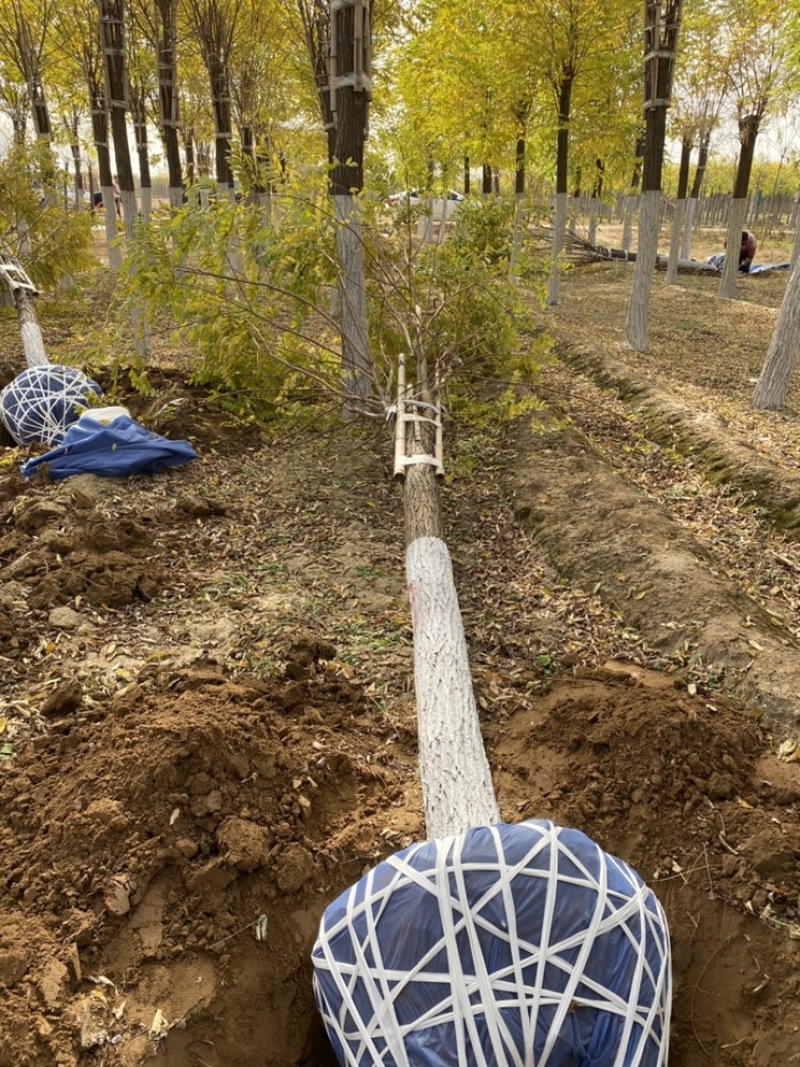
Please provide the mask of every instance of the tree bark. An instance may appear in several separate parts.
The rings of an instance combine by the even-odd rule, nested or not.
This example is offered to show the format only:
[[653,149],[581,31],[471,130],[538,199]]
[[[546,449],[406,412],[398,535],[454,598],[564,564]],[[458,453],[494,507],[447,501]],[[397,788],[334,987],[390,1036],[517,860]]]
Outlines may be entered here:
[[143,88],[139,87],[131,95],[131,106],[140,176],[139,187],[140,191],[141,213],[145,222],[149,221],[152,207],[152,186],[149,159],[147,120]]
[[666,279],[666,284],[673,284],[677,281],[678,264],[684,221],[686,213],[686,196],[688,188],[688,178],[692,146],[692,138],[689,133],[683,137],[672,229],[669,257]]
[[[430,839],[458,834],[472,826],[492,824],[501,821],[482,738],[470,671],[466,642],[449,553],[444,541],[439,484],[433,466],[427,461],[407,466],[404,485],[404,510],[406,530],[406,572],[414,635],[414,665],[420,772],[427,834]],[[431,454],[434,448],[430,424],[412,422],[411,454]],[[423,389],[422,396],[429,402],[428,389]]]
[[644,65],[644,95],[645,129],[638,248],[626,323],[626,341],[635,351],[644,351],[646,347],[649,297],[657,251],[660,222],[660,197],[667,110],[670,101],[675,54],[681,15],[682,0],[670,0],[664,8],[657,0],[645,0]]
[[469,668],[466,643],[448,549],[441,537],[429,536],[415,539],[406,550],[406,571],[414,634],[414,655],[420,766],[427,835],[436,838],[458,834],[472,826],[496,823],[500,818],[482,738]]
[[627,344],[636,351],[645,351],[647,342],[649,297],[656,262],[660,224],[660,210],[661,194],[659,190],[642,191],[640,198],[638,244],[626,321],[625,331]]
[[784,406],[800,343],[800,267],[796,263],[790,274],[768,351],[757,383],[754,390],[752,403],[755,408],[780,410]]
[[[124,6],[123,0],[98,0],[100,19],[100,34],[106,90],[110,113],[116,167],[127,241],[132,241],[137,213],[137,203],[128,137],[127,117],[129,94],[127,80],[125,43]],[[149,345],[146,311],[141,306],[132,305],[131,318],[134,346],[139,355],[146,355]],[[113,191],[108,200],[104,189],[104,204],[107,227],[109,215],[114,213]]]
[[556,193],[553,233],[553,242],[548,283],[547,305],[552,306],[557,305],[559,292],[561,265],[561,257],[564,247],[567,222],[569,195],[566,191]]
[[363,188],[363,157],[368,118],[369,88],[369,47],[370,29],[368,13],[362,4],[347,0],[332,0],[330,33],[331,49],[330,82],[335,105],[331,110],[334,127],[328,144],[332,149],[330,187],[336,221],[336,245],[340,268],[339,297],[344,385],[349,401],[345,409],[345,416],[351,415],[372,396],[371,361],[367,318],[366,275],[362,229],[355,197]]
[[736,292],[736,284],[739,271],[739,251],[741,243],[741,235],[746,221],[748,192],[753,163],[756,142],[761,120],[761,107],[755,113],[742,117],[739,122],[740,142],[741,147],[734,184],[733,195],[729,210],[726,241],[726,258],[719,289],[719,296],[724,299],[734,299]]
[[21,339],[28,369],[35,366],[50,364],[45,352],[44,344],[34,305],[34,295],[29,289],[21,287],[15,291],[14,298],[20,325]]
[[701,192],[706,170],[709,151],[711,134],[710,130],[706,130],[701,136],[699,148],[697,165],[687,205],[685,226],[683,240],[680,254],[682,259],[688,259],[690,255],[691,239],[697,203]]
[[547,301],[548,305],[555,306],[558,302],[561,260],[567,223],[568,201],[569,128],[571,109],[571,98],[574,81],[574,73],[570,65],[565,65],[562,70],[561,82],[559,86],[556,175],[555,213]]
[[92,99],[92,116],[93,138],[98,160],[98,176],[102,198],[108,263],[110,270],[116,272],[121,267],[122,255],[119,247],[112,181],[112,174],[108,141],[108,116],[103,95],[95,92]]
[[176,57],[176,0],[156,0],[159,22],[159,35],[157,45],[157,70],[159,101],[159,121],[168,170],[169,200],[172,209],[181,208],[183,197],[183,180],[179,144],[179,100]]
[[346,408],[351,411],[360,409],[372,394],[371,366],[367,319],[364,246],[362,229],[357,202],[352,195],[336,195],[333,200],[336,223],[336,249],[340,272],[339,297],[339,315],[342,338],[343,370]]

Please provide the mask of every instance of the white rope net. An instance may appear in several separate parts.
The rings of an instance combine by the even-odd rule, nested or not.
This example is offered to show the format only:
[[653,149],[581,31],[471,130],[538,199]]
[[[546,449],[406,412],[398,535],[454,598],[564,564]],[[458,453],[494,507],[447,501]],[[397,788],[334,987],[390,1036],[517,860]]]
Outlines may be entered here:
[[60,444],[69,426],[77,420],[82,410],[87,407],[87,396],[103,396],[100,386],[81,372],[70,367],[54,364],[32,366],[18,375],[0,393],[0,416],[7,430],[19,445],[42,443],[52,446]]
[[537,820],[518,824],[474,828],[457,837],[418,844],[387,859],[327,908],[313,952],[315,996],[330,1038],[341,1063],[361,1067],[643,1067],[662,1067],[667,1063],[671,993],[670,952],[667,922],[657,899],[628,865],[604,852],[582,833]]

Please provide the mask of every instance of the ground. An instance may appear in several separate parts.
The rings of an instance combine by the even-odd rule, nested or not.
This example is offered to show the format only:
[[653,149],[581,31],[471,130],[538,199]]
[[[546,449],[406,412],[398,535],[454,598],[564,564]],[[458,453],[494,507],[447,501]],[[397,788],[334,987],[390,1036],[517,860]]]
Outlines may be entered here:
[[[334,1062],[313,1005],[309,956],[323,907],[379,859],[424,835],[416,763],[410,623],[404,588],[401,490],[391,480],[391,444],[383,431],[269,436],[219,413],[164,360],[152,402],[123,395],[150,428],[194,443],[197,462],[154,477],[22,482],[17,468],[26,453],[8,446],[0,454],[0,812],[0,1027],[1,1067],[330,1065]],[[796,415],[751,413],[748,400],[785,284],[785,275],[739,280],[739,301],[719,303],[713,279],[683,277],[675,288],[654,282],[648,353],[634,356],[621,342],[630,273],[614,264],[565,274],[561,305],[540,315],[556,344],[538,387],[545,409],[493,430],[448,426],[444,509],[486,743],[503,819],[544,818],[577,827],[635,866],[663,901],[671,926],[675,984],[671,1063],[682,1066],[789,1064],[797,1060],[800,919],[797,659],[800,550],[795,540],[793,490],[800,468]],[[76,350],[76,318],[92,318],[98,303],[63,300],[39,306],[50,359]],[[3,381],[25,365],[15,317],[0,311]]]

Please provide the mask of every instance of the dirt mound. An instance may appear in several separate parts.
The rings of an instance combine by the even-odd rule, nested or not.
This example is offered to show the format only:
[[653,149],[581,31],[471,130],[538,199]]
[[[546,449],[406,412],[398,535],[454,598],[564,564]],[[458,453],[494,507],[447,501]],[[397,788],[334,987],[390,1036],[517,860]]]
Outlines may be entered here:
[[617,664],[613,671],[579,672],[574,681],[558,683],[532,713],[518,713],[494,730],[491,757],[506,819],[512,806],[524,817],[548,817],[559,823],[580,827],[607,850],[631,863],[652,886],[665,906],[671,930],[675,989],[671,1061],[689,1067],[711,1062],[745,1065],[784,1061],[786,1025],[800,1025],[800,1009],[795,999],[800,923],[800,833],[797,828],[800,785],[794,766],[761,755],[764,742],[756,724],[722,699],[709,700],[688,694],[683,681]]
[[[6,1040],[0,1063],[14,1065],[49,1063],[137,1062],[168,1039],[168,1063],[193,1063],[208,1034],[216,1050],[203,1055],[206,1063],[258,1062],[237,1049],[245,1030],[261,1062],[296,1063],[315,1029],[308,958],[322,908],[399,837],[386,818],[406,786],[388,764],[386,742],[391,739],[362,693],[317,658],[328,650],[307,642],[297,644],[290,678],[269,684],[253,678],[235,685],[213,671],[183,671],[170,680],[165,693],[149,697],[134,684],[108,704],[85,703],[50,722],[50,728],[0,774],[0,806],[11,815],[0,833],[4,870],[0,891],[4,921],[0,931],[0,979],[8,989],[1,1009]],[[403,832],[420,830],[418,813],[408,812]]]

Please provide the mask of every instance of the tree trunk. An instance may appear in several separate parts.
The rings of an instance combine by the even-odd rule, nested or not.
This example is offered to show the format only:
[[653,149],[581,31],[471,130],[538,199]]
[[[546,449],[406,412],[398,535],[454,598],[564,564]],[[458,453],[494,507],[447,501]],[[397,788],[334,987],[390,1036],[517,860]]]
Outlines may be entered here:
[[[136,216],[136,198],[127,127],[128,92],[125,55],[124,9],[122,0],[98,0],[106,93],[109,106],[117,178],[123,203],[127,236],[132,238],[134,221]],[[112,205],[104,202],[106,214]]]
[[84,210],[86,206],[84,200],[84,188],[82,168],[80,140],[77,135],[78,131],[75,128],[75,136],[70,138],[70,149],[72,157],[73,167],[73,183],[75,203],[76,209],[80,211]]
[[753,406],[758,409],[780,409],[784,407],[790,381],[800,344],[800,267],[796,264],[791,271],[780,310],[763,367],[753,393]]
[[741,243],[741,237],[747,215],[748,201],[744,199],[732,199],[729,205],[726,244],[726,256],[718,295],[724,299],[734,299],[736,295],[736,285],[739,272],[739,254]]
[[482,168],[482,195],[485,197],[491,195],[493,186],[492,185],[492,166],[485,161]]
[[666,129],[666,115],[671,93],[675,53],[680,23],[682,0],[669,0],[664,7],[656,0],[645,0],[644,65],[644,92],[645,132],[637,256],[626,322],[626,341],[635,351],[644,351],[647,343],[647,324],[649,297],[657,253],[660,224],[661,179]]
[[645,351],[647,342],[649,297],[657,255],[660,220],[660,210],[661,194],[659,190],[642,191],[640,199],[638,238],[638,246],[628,307],[625,331],[627,344],[636,351]]
[[140,175],[140,188],[141,210],[142,216],[145,222],[149,222],[152,206],[152,186],[149,161],[147,119],[143,87],[137,87],[136,91],[132,93],[132,114],[136,146]]
[[684,234],[681,250],[681,259],[689,259],[690,253],[691,239],[696,207],[701,192],[706,169],[710,145],[711,132],[707,130],[701,136],[698,155],[698,161],[688,202]]
[[463,163],[463,181],[464,195],[467,196],[470,194],[471,188],[470,161],[469,156],[465,156]]
[[800,224],[796,223],[796,229],[790,263],[790,269],[793,270],[800,258]]
[[[406,549],[406,570],[414,633],[414,654],[420,772],[422,783],[427,836],[438,838],[460,833],[472,826],[497,823],[500,819],[481,733],[469,667],[465,638],[448,549],[440,536],[416,537]],[[409,471],[407,478],[416,480],[418,476]]]
[[[126,115],[129,97],[125,59],[124,0],[98,0],[100,16],[100,33],[107,98],[109,102],[115,160],[127,240],[132,241],[137,213],[137,202],[132,168]],[[131,317],[134,347],[140,355],[146,355],[149,346],[146,311],[135,305],[131,308]],[[104,190],[104,200],[106,219],[114,210],[113,192],[109,201]]]
[[108,117],[103,96],[95,93],[92,99],[92,116],[93,138],[98,160],[98,177],[102,199],[106,240],[106,246],[109,269],[115,272],[119,270],[122,260],[122,256],[118,241],[109,148],[108,143]]
[[682,146],[672,230],[668,265],[666,279],[666,284],[673,284],[677,281],[678,264],[684,221],[686,213],[686,197],[688,186],[688,178],[692,146],[692,135],[685,135],[682,140]]
[[[458,834],[472,826],[492,824],[501,821],[483,743],[469,665],[467,647],[448,549],[444,542],[439,483],[432,462],[412,462],[405,468],[404,497],[407,584],[414,632],[413,648],[420,772],[427,834],[430,839]],[[436,449],[431,422],[418,422],[419,415],[431,416],[433,409],[428,388],[421,391],[424,407],[415,407],[410,421],[397,427],[402,432],[410,426],[410,440],[405,447],[412,457],[422,455],[432,458]],[[425,382],[425,369],[418,371],[418,380]]]
[[227,68],[217,64],[212,58],[207,60],[211,91],[215,130],[215,173],[218,197],[222,199],[229,196],[233,187],[233,176],[230,164],[230,150],[232,134],[231,127],[231,104],[228,85]]
[[741,118],[739,122],[740,142],[741,146],[731,204],[729,209],[726,242],[726,258],[719,290],[719,296],[724,299],[734,299],[736,292],[736,283],[739,270],[739,251],[741,244],[741,236],[746,220],[749,183],[752,170],[755,148],[762,114],[758,112]]
[[567,222],[569,194],[565,191],[555,194],[555,210],[549,279],[548,286],[547,305],[552,306],[557,305],[558,301],[561,265],[561,257],[564,247]]
[[186,157],[186,169],[187,181],[190,185],[194,183],[196,175],[195,144],[194,137],[194,130],[190,127],[186,127],[183,132],[185,157]]
[[19,287],[14,294],[14,299],[19,319],[22,343],[27,367],[46,365],[50,362],[46,356],[43,339],[36,315],[34,303],[35,294],[26,287]]
[[339,298],[344,386],[349,399],[345,415],[359,409],[372,396],[371,361],[367,317],[366,274],[361,223],[354,196],[363,190],[363,157],[368,118],[369,88],[369,49],[370,29],[367,11],[361,3],[350,0],[332,0],[330,33],[331,49],[330,83],[332,88],[334,132],[328,143],[333,150],[330,188],[336,221],[336,247],[340,265]]
[[183,181],[179,145],[179,97],[177,85],[176,46],[176,0],[157,0],[159,20],[159,38],[157,46],[157,68],[159,103],[159,121],[168,171],[170,208],[176,209],[181,207],[183,199]]
[[574,74],[570,66],[565,66],[562,71],[562,78],[559,90],[557,142],[555,212],[547,301],[548,305],[555,306],[558,302],[561,261],[567,222],[568,204],[568,180],[569,128],[571,109],[571,97],[574,80]]
[[333,200],[336,223],[336,248],[340,271],[339,296],[339,318],[342,336],[343,370],[346,409],[352,412],[360,410],[371,395],[371,366],[367,319],[364,244],[357,202],[352,195],[336,195]]

